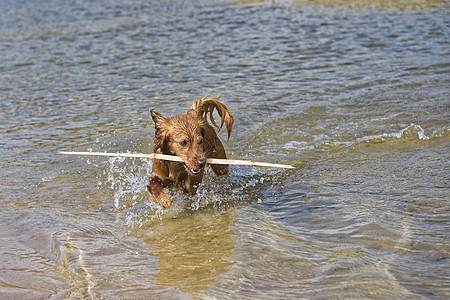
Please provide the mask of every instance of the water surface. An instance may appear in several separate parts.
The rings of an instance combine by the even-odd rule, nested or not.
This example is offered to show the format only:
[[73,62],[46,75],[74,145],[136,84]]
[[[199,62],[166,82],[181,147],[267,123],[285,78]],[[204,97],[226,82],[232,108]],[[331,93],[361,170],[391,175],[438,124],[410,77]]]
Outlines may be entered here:
[[[449,37],[450,33],[449,4],[445,1],[261,1],[80,1],[0,1],[0,241],[0,298],[115,299],[181,298],[186,299],[374,298],[441,299],[450,297],[449,114]],[[230,141],[225,146],[230,158],[291,164],[295,170],[268,169],[233,166],[228,177],[218,177],[209,171],[197,195],[190,199],[173,190],[174,206],[164,211],[153,202],[145,187],[153,162],[142,159],[59,156],[58,150],[151,152],[154,132],[149,112],[152,107],[164,115],[184,113],[191,103],[205,96],[220,96],[236,118]]]

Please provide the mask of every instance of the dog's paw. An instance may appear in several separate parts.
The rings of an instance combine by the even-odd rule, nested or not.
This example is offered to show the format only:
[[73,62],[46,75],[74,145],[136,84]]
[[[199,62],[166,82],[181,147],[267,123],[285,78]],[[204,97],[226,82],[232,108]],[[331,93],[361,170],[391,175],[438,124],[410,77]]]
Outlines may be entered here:
[[171,205],[171,200],[166,191],[164,187],[158,179],[154,177],[150,177],[148,188],[149,191],[154,201],[159,204],[165,208],[169,208]]

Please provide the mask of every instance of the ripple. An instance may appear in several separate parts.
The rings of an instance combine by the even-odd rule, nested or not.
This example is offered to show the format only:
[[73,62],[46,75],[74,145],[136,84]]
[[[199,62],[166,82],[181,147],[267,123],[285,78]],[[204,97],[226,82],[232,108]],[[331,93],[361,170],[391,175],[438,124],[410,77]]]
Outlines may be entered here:
[[90,299],[94,298],[92,291],[95,285],[91,278],[93,277],[84,266],[83,253],[81,249],[76,246],[76,241],[66,236],[59,232],[52,235],[52,251],[55,255],[57,261],[56,270],[65,276],[69,280],[69,284],[72,288],[72,292],[70,293],[70,297],[78,297]]

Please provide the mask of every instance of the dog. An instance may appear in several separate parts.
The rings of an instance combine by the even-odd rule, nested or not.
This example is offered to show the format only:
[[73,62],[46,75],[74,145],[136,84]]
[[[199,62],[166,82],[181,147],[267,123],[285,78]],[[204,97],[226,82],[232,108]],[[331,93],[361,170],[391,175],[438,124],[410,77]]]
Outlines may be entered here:
[[[207,158],[215,158],[226,159],[226,152],[213,127],[209,124],[207,118],[208,114],[212,124],[220,130],[225,131],[222,127],[225,123],[229,141],[234,121],[233,116],[225,105],[219,101],[219,98],[204,98],[192,104],[186,114],[166,118],[152,109],[150,113],[155,125],[154,153],[179,156],[184,162],[178,162],[155,159],[152,168],[152,175],[149,180],[148,189],[154,201],[165,208],[170,207],[172,202],[167,193],[166,188],[174,187],[183,189],[186,193],[192,196],[196,194],[198,186],[202,181],[206,166]],[[211,164],[211,168],[218,175],[228,175],[228,165]],[[215,109],[222,120],[219,127],[212,116]]]

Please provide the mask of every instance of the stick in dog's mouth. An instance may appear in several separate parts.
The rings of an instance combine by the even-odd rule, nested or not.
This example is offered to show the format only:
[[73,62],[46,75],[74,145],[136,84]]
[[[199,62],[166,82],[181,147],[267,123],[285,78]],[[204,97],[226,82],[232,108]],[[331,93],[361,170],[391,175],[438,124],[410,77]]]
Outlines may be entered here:
[[[119,157],[147,158],[150,159],[159,159],[171,161],[182,162],[181,157],[170,155],[159,154],[153,153],[149,154],[135,153],[117,153],[95,152],[67,152],[63,151],[58,154],[67,155],[83,155],[96,156]],[[290,165],[277,164],[262,162],[255,162],[247,160],[236,160],[224,159],[208,158],[206,162],[209,164],[216,164],[239,165],[252,166],[269,167],[286,168],[293,169],[296,168]]]

